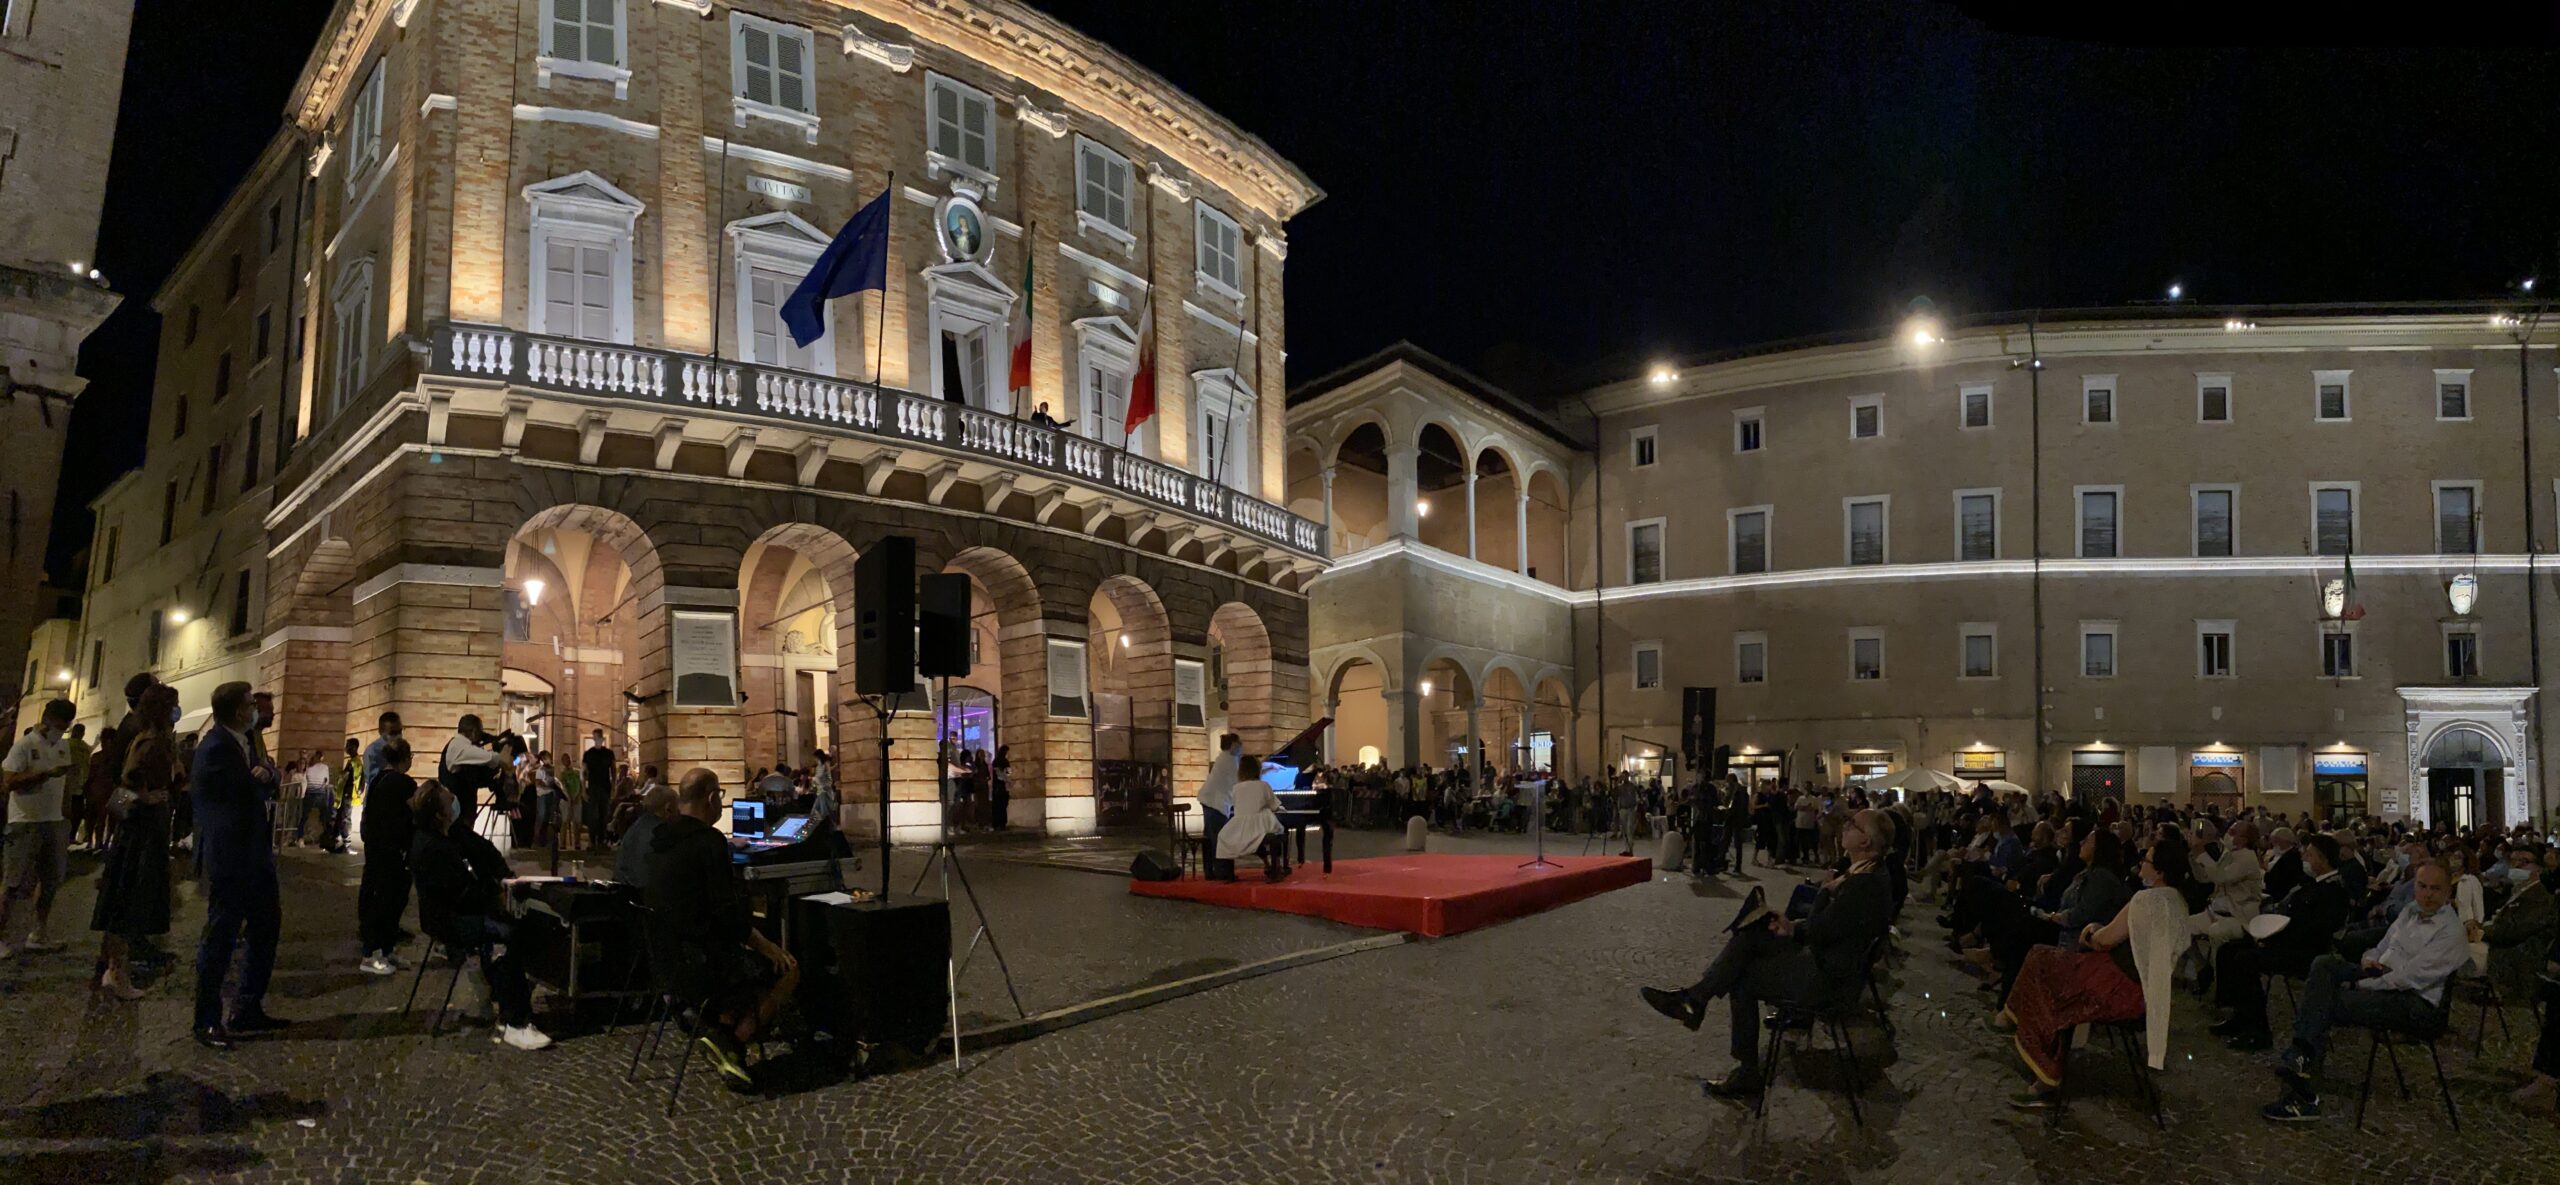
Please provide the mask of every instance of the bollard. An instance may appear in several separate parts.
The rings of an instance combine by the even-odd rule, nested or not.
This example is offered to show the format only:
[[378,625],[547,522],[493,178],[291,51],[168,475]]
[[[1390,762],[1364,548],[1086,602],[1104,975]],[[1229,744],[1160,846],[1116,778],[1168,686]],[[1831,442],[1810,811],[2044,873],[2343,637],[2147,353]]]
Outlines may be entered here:
[[1662,830],[1658,852],[1653,862],[1657,871],[1675,872],[1683,869],[1685,853],[1685,840],[1679,831],[1673,830]]
[[1408,820],[1405,838],[1405,850],[1409,852],[1421,852],[1425,850],[1428,827],[1426,821],[1423,817],[1417,815]]

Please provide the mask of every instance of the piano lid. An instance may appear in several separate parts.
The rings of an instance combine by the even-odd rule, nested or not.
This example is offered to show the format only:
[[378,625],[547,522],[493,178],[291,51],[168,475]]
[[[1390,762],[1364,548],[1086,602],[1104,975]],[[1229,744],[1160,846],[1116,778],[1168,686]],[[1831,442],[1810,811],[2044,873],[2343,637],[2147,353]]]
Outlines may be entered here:
[[1264,760],[1290,765],[1302,769],[1316,762],[1321,752],[1320,743],[1324,730],[1334,722],[1332,717],[1319,719],[1271,753],[1264,755]]

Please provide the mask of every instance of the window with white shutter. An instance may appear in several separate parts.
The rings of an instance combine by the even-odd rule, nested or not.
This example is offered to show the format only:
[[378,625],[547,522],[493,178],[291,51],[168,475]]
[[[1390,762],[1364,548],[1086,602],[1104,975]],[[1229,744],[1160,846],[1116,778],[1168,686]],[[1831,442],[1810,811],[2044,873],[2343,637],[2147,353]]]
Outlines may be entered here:
[[345,157],[344,188],[352,195],[380,158],[381,116],[384,85],[382,62],[377,61],[350,103],[344,131],[344,151]]
[[1196,204],[1197,271],[1200,279],[1212,289],[1232,297],[1240,297],[1242,280],[1240,267],[1241,249],[1240,231],[1237,223],[1204,202]]
[[1131,210],[1132,168],[1126,156],[1080,136],[1077,142],[1077,178],[1079,223],[1123,243],[1133,242]]
[[535,263],[529,276],[528,317],[532,333],[628,345],[633,339],[631,304],[633,227],[641,210],[639,202],[592,173],[584,172],[526,187],[524,192],[530,208],[530,254]]
[[803,128],[810,142],[816,142],[818,123],[814,101],[814,50],[810,30],[741,13],[732,13],[734,122],[742,125],[750,118],[768,119]]
[[935,166],[981,180],[994,179],[993,100],[987,93],[937,74],[927,74],[928,147]]

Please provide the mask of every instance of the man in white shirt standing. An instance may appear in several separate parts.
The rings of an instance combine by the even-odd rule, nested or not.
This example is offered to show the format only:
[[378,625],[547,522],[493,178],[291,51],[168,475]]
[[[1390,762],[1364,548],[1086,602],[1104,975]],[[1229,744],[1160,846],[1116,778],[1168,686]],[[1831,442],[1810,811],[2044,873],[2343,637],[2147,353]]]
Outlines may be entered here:
[[[38,952],[57,950],[61,946],[50,937],[50,910],[67,870],[68,832],[63,813],[63,798],[75,761],[67,734],[76,710],[70,700],[56,699],[45,703],[38,728],[18,738],[0,764],[0,783],[8,795],[5,849],[5,895],[0,897],[0,960],[19,951]],[[22,912],[31,900],[35,917],[31,933]],[[25,937],[13,950],[12,938]]]
[[1201,845],[1203,873],[1207,879],[1231,881],[1235,879],[1232,861],[1218,857],[1219,835],[1235,811],[1234,790],[1238,780],[1240,736],[1226,732],[1220,738],[1220,752],[1211,760],[1198,796],[1204,819]]

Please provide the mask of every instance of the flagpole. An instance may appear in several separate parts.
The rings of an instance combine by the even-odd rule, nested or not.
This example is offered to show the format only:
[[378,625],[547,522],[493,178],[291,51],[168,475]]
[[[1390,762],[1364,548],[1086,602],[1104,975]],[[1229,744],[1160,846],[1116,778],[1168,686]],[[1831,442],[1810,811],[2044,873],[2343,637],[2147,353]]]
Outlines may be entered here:
[[[882,385],[885,338],[885,311],[890,298],[890,290],[885,278],[881,288],[880,307],[876,316],[874,340],[875,352],[873,383],[875,389]],[[884,198],[895,191],[895,172],[892,168],[888,173],[883,193]],[[893,217],[883,224],[882,235],[884,256],[894,221]]]
[[[1248,271],[1239,301],[1235,355],[1229,371],[1240,385],[1245,354],[1246,325],[1249,314],[1253,280]],[[1222,485],[1226,456],[1235,434],[1234,415],[1234,401],[1231,397],[1227,427],[1212,458],[1209,477],[1213,485]],[[1239,245],[1248,258],[1254,250],[1252,240],[1239,232]],[[1242,263],[1253,263],[1249,258]]]

